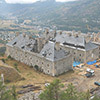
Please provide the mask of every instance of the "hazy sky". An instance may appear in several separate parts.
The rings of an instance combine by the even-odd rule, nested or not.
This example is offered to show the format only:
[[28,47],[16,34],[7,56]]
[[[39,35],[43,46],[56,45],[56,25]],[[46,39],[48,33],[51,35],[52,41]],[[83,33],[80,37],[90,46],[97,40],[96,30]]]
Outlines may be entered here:
[[[9,3],[32,3],[40,0],[5,0]],[[76,1],[74,0],[55,0],[61,2],[72,1]]]

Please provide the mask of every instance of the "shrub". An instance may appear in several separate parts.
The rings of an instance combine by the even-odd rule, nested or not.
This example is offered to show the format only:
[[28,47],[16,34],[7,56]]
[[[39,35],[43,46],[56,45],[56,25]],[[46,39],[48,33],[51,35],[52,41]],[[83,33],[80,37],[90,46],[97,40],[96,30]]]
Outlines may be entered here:
[[5,64],[5,59],[1,59],[3,63],[4,62]]
[[35,65],[34,68],[38,71],[39,70],[39,66],[37,65]]
[[0,56],[4,56],[6,49],[6,47],[0,47]]
[[[0,100],[17,100],[17,96],[16,89],[13,85],[12,89],[7,88],[6,86],[1,83],[3,82],[0,82]],[[8,80],[8,82],[9,82],[9,81]]]
[[18,66],[18,64],[16,63],[14,63],[14,66]]
[[14,67],[19,73],[20,71],[18,68],[18,64],[16,63],[14,63]]
[[5,80],[5,83],[10,83],[11,81],[12,80],[7,80],[9,79]]
[[8,59],[14,60],[13,59],[9,54]]
[[1,53],[0,56],[4,57],[4,53]]
[[24,76],[23,78],[22,76],[21,80],[25,80]]

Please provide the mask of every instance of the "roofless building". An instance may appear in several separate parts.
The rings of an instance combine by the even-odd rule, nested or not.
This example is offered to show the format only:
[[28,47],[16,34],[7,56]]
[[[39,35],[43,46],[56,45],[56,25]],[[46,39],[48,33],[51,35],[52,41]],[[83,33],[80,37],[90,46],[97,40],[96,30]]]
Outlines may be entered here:
[[91,42],[86,42],[84,37],[82,36],[78,36],[78,34],[71,34],[73,33],[67,34],[63,32],[59,32],[46,30],[43,35],[40,36],[36,38],[29,37],[28,35],[22,34],[17,37],[12,41],[7,44],[7,46],[6,53],[8,57],[9,55],[16,60],[17,60],[30,66],[33,66],[34,69],[36,65],[37,67],[38,65],[38,69],[43,72],[43,73],[48,74],[52,76],[56,76],[63,73],[73,69],[72,64],[73,66],[73,61],[78,61],[82,63],[85,63],[89,61],[94,60],[99,58],[99,47]]

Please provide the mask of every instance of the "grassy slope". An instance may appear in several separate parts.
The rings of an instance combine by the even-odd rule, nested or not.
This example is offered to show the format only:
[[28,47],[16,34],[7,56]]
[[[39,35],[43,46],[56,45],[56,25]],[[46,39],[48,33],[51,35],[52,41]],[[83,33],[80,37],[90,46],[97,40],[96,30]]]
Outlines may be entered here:
[[19,72],[17,71],[12,67],[5,64],[0,60],[0,76],[3,72],[5,80],[6,83],[11,82],[15,82],[21,80],[21,76]]
[[[23,76],[24,80],[17,81],[16,79],[17,79],[15,74],[10,72],[7,74],[9,75],[9,73],[11,74],[10,75],[8,78],[13,77],[13,82],[12,82],[8,84],[9,86],[14,85],[18,86],[17,87],[17,90],[21,90],[20,86],[25,85],[31,84],[36,86],[40,86],[43,90],[46,82],[47,83],[51,82],[55,79],[57,78],[61,80],[61,82],[65,84],[65,89],[69,83],[73,83],[77,88],[78,90],[83,91],[87,91],[85,90],[90,89],[97,86],[94,85],[94,82],[99,80],[100,73],[100,69],[95,68],[95,66],[91,66],[91,70],[93,68],[94,71],[95,69],[95,73],[96,75],[95,76],[91,78],[87,78],[83,75],[80,74],[86,72],[87,67],[85,66],[84,68],[80,69],[75,69],[74,72],[68,72],[57,77],[52,77],[48,75],[46,75],[40,72],[35,71],[34,69],[24,64],[14,60],[9,59],[7,60],[6,60],[6,64],[8,64],[10,66],[14,67],[16,69],[14,65],[15,65],[15,62],[18,66],[17,67],[22,78]],[[2,57],[2,58],[0,57],[1,59],[8,59],[6,57]]]

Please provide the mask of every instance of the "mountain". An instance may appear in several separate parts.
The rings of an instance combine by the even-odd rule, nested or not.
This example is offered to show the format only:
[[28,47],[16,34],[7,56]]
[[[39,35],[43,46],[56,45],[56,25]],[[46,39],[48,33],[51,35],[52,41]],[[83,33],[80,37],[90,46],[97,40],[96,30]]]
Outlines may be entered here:
[[3,16],[9,17],[14,16],[20,20],[21,19],[31,19],[33,23],[35,19],[36,23],[37,21],[37,25],[48,26],[55,26],[59,29],[64,30],[73,30],[85,32],[96,32],[100,31],[100,9],[99,11],[100,4],[100,0],[80,0],[72,2],[61,3],[59,2],[55,2],[55,0],[47,0],[43,2],[43,0],[32,4],[1,4],[0,7],[0,14]]
[[7,2],[4,0],[0,0],[0,4],[1,2],[3,4]]

